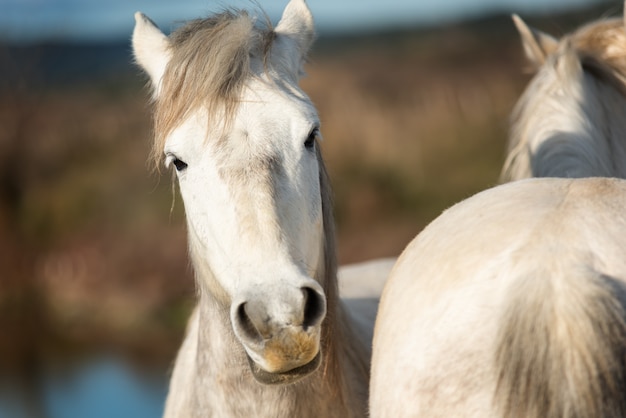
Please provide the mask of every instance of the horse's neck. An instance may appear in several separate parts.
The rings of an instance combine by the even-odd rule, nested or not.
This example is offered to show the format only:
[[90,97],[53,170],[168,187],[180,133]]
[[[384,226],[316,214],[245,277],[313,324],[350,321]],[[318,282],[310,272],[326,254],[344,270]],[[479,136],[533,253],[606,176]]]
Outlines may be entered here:
[[544,112],[544,103],[530,101],[533,95],[542,93],[531,88],[524,94],[514,114],[516,121],[513,127],[509,153],[503,171],[501,180],[506,181],[529,177],[588,177],[597,176],[626,178],[626,118],[622,114],[621,110],[626,108],[626,99],[622,93],[609,85],[587,78],[585,87],[580,89],[585,93],[582,101],[576,97],[572,97],[552,103],[549,112]]
[[200,292],[198,311],[198,326],[194,378],[191,390],[195,393],[189,403],[191,407],[190,414],[222,416],[289,417],[327,416],[334,417],[365,416],[367,381],[367,365],[361,356],[362,347],[358,340],[350,335],[345,323],[346,315],[338,300],[329,302],[329,306],[335,306],[334,313],[328,315],[325,326],[331,330],[324,348],[322,365],[318,371],[294,384],[283,386],[269,386],[258,383],[251,374],[245,351],[234,335],[230,322],[228,307],[218,301],[203,284],[208,282],[199,278]]
[[600,100],[605,112],[604,119],[598,123],[603,126],[608,143],[608,150],[612,164],[612,170],[611,177],[626,178],[626,86],[618,93],[616,91],[612,98],[607,100]]

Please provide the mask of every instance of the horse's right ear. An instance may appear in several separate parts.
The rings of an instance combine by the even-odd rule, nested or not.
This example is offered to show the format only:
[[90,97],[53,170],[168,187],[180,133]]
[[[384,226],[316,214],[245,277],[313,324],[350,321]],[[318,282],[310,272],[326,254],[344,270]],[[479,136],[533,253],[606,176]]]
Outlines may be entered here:
[[554,52],[558,46],[558,40],[551,36],[538,30],[531,28],[517,15],[513,13],[512,18],[514,23],[520,35],[524,51],[527,58],[536,70],[545,63],[548,56]]
[[170,59],[169,40],[148,17],[140,12],[135,12],[135,19],[136,22],[132,38],[133,51],[136,62],[140,65],[149,76],[153,85],[155,96],[158,95],[162,78],[169,59]]

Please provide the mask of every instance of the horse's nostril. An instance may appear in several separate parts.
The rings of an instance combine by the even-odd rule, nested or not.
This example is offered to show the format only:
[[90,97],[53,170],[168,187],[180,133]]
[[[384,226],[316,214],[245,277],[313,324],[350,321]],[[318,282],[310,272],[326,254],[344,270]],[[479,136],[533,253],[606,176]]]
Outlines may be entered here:
[[263,337],[255,326],[248,314],[246,310],[246,303],[244,302],[237,307],[236,314],[236,326],[241,333],[246,337],[253,341],[262,341]]
[[305,331],[311,326],[318,325],[324,319],[326,312],[326,305],[324,296],[313,289],[308,287],[303,287],[302,290],[304,294],[304,313],[302,325]]

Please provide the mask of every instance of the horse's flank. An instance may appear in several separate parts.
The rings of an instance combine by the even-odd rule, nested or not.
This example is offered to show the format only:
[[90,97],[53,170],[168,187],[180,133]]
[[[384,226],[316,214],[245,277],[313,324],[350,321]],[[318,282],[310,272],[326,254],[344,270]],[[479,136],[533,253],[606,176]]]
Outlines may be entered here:
[[537,73],[518,102],[513,112],[507,157],[501,176],[502,181],[531,177],[586,177],[591,176],[626,177],[626,74],[626,36],[623,19],[610,19],[592,23],[558,41],[540,32],[527,28],[520,18],[516,18],[529,60],[535,64]]
[[432,223],[409,245],[394,268],[383,293],[375,330],[370,406],[371,417],[512,417],[516,418],[617,417],[626,415],[626,363],[623,350],[626,345],[626,261],[622,255],[626,244],[626,181],[615,179],[533,179],[510,183],[481,193],[451,208]]

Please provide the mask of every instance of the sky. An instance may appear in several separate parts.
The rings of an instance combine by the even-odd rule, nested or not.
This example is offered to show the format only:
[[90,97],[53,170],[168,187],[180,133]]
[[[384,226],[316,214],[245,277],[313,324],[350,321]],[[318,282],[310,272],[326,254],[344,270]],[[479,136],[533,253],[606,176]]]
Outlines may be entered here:
[[[228,6],[247,7],[251,1],[239,0],[0,0],[0,39],[23,43],[38,42],[44,40],[59,40],[86,41],[124,39],[130,36],[134,22],[133,13],[139,10],[150,16],[166,33],[184,20],[204,16]],[[597,3],[601,0],[308,0],[320,34],[345,33],[385,28],[401,25],[433,25],[494,12],[517,13],[523,16],[538,13],[543,14]],[[257,0],[275,23],[289,0]],[[621,0],[609,3],[614,12],[623,8]]]

